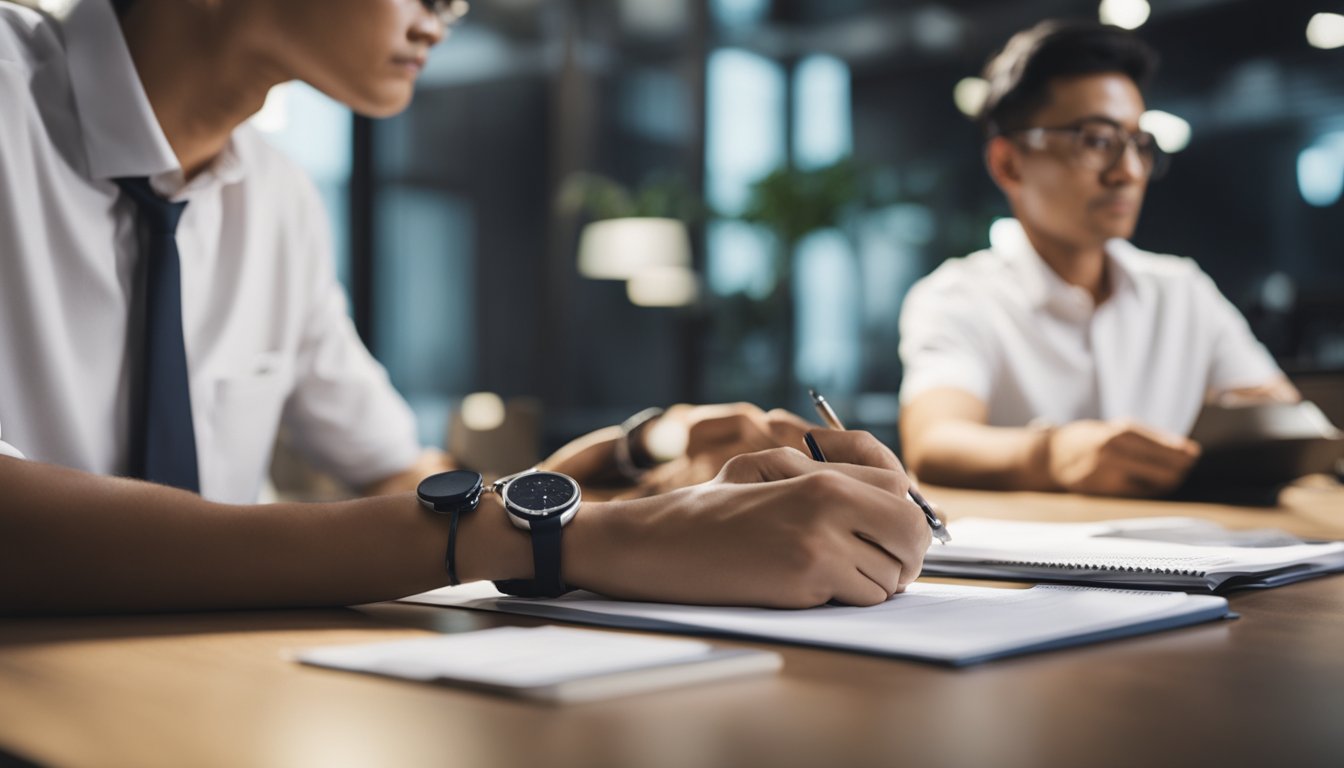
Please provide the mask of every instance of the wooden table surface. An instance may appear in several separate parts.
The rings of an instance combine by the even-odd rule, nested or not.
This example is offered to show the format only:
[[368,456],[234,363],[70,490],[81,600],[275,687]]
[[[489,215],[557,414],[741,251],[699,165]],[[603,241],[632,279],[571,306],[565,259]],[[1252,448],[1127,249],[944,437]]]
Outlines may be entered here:
[[[0,622],[0,749],[45,766],[529,766],[961,766],[1344,765],[1344,574],[1266,591],[1231,594],[1239,619],[954,670],[914,662],[782,646],[786,666],[780,674],[559,709],[464,691],[302,667],[286,656],[297,648],[541,622],[528,618],[390,603],[353,609],[25,620]],[[1344,539],[1344,490],[1324,484],[1289,489],[1276,510],[926,489],[952,519],[970,514],[1045,520],[1088,520],[1156,514],[1198,514],[1237,528],[1278,527],[1304,536]]]

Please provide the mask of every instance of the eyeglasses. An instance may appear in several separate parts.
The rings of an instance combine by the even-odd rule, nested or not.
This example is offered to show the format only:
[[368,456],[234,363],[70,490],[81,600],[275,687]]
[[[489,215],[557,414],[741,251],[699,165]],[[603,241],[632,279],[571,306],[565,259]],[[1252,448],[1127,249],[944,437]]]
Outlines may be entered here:
[[1019,137],[1024,145],[1041,151],[1049,147],[1048,137],[1053,135],[1065,138],[1064,148],[1070,161],[1077,167],[1100,172],[1110,171],[1122,158],[1128,147],[1133,146],[1145,176],[1152,181],[1164,175],[1169,164],[1169,155],[1162,151],[1153,135],[1146,131],[1131,132],[1107,120],[1089,119],[1073,125],[1057,127],[1036,127],[1007,131],[1002,135]]
[[420,0],[425,9],[436,16],[446,30],[461,20],[470,11],[470,4],[465,0]]

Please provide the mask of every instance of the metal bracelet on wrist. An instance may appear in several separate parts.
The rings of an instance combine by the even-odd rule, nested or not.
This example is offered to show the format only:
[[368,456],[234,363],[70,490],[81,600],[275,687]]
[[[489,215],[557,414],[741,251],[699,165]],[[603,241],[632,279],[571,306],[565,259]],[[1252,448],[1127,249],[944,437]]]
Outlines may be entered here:
[[652,407],[640,411],[623,421],[620,426],[621,434],[613,447],[613,458],[618,473],[630,483],[637,483],[642,479],[647,469],[636,464],[634,460],[631,442],[633,433],[650,421],[659,417],[664,413],[664,408]]

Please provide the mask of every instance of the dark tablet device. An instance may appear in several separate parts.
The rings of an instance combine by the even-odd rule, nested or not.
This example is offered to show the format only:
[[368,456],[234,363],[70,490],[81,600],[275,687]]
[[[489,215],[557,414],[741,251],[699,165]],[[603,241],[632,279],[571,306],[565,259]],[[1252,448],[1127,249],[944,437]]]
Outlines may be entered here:
[[1235,489],[1261,488],[1274,490],[1303,476],[1318,473],[1335,473],[1344,456],[1344,436],[1312,402],[1276,403],[1231,406],[1207,405],[1200,413],[1190,435],[1204,450],[1179,495],[1206,497],[1223,489],[1236,493]]

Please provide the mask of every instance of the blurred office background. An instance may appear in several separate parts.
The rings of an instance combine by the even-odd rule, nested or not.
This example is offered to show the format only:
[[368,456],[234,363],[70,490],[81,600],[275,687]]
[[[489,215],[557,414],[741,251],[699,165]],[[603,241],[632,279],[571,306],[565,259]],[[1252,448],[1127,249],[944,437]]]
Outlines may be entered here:
[[[1134,29],[1162,54],[1162,68],[1146,96],[1165,146],[1176,154],[1170,175],[1153,186],[1134,242],[1142,248],[1194,257],[1241,310],[1288,371],[1298,375],[1344,370],[1344,15],[1344,5],[1331,0],[473,0],[470,12],[432,56],[410,110],[378,123],[357,118],[302,85],[278,88],[256,123],[311,171],[326,197],[357,327],[419,414],[424,442],[442,445],[451,420],[488,433],[505,402],[543,451],[653,403],[736,400],[802,409],[803,386],[821,387],[849,420],[894,442],[899,384],[897,317],[907,288],[941,261],[987,246],[993,222],[1009,211],[982,169],[978,131],[963,114],[978,98],[980,66],[1013,33],[1047,17],[1104,18]],[[687,234],[637,221],[619,233],[590,227],[598,219],[618,214],[683,217]],[[631,279],[595,279],[581,274],[580,259],[611,258],[613,241]],[[592,178],[575,188],[575,174],[596,174],[624,188],[633,203]]]

